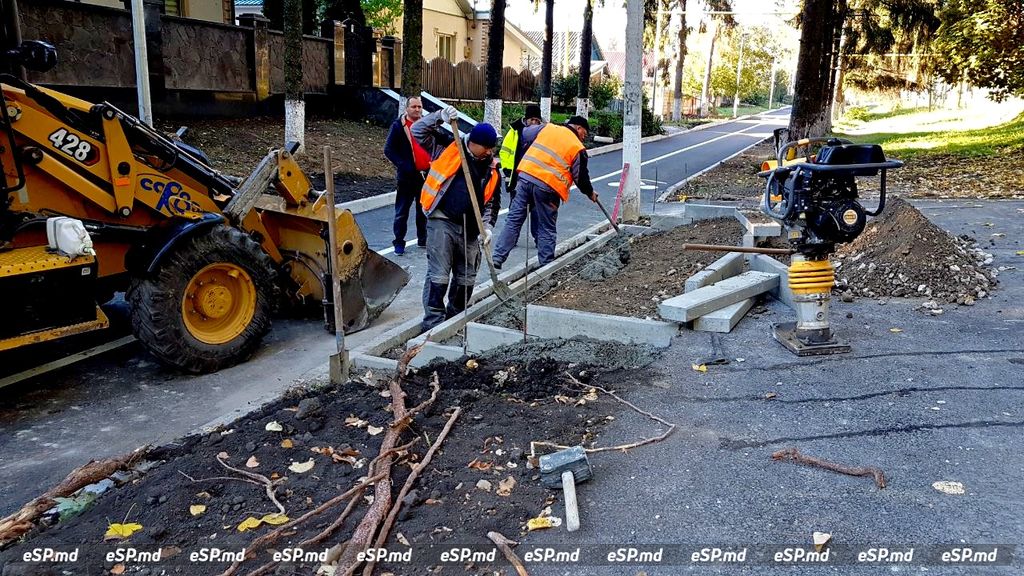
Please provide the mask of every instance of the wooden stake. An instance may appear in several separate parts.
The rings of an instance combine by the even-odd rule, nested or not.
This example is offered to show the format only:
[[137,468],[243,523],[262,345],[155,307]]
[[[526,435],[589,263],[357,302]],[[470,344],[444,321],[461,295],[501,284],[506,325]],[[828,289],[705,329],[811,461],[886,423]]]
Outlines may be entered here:
[[342,304],[342,295],[338,272],[339,268],[338,255],[339,248],[337,238],[335,194],[331,149],[325,145],[323,149],[324,159],[324,166],[325,190],[328,226],[328,244],[331,272],[331,286],[333,298],[334,321],[337,353],[330,356],[330,379],[332,384],[339,385],[344,383],[348,380],[349,368],[349,360],[344,341],[344,318]]

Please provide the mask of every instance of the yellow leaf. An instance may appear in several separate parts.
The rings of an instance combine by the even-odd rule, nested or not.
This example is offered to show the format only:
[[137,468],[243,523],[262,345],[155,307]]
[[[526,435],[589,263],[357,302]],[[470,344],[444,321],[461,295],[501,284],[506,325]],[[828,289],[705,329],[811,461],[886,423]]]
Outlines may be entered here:
[[294,445],[292,440],[288,438],[285,439],[280,442],[280,447],[288,449],[293,448]]
[[890,328],[889,331],[893,333],[899,333],[904,331],[900,328]]
[[289,521],[289,517],[283,514],[279,513],[273,513],[263,516],[261,519],[262,522],[272,525],[279,525],[287,523]]
[[256,528],[263,524],[261,520],[250,516],[245,519],[237,526],[237,531],[242,532]]
[[691,366],[694,371],[702,372],[703,373],[707,372],[707,368],[705,364],[692,364]]
[[353,415],[353,416],[348,417],[343,421],[347,426],[360,428],[368,425],[368,422],[357,417]]
[[268,431],[279,432],[283,431],[283,426],[276,421],[271,421],[266,424],[265,429]]
[[189,506],[189,511],[192,516],[198,516],[204,513],[207,509],[206,505],[198,504]]
[[110,574],[117,576],[122,574],[125,572],[126,566],[121,563],[114,565],[110,570]]
[[116,540],[125,539],[143,528],[142,524],[134,523],[129,523],[125,524],[119,523],[109,524],[107,531],[104,536],[104,540]]
[[246,461],[245,466],[248,468],[255,468],[259,466],[259,462],[256,458],[255,456],[250,456],[250,458]]
[[307,462],[294,462],[287,468],[291,471],[297,473],[305,473],[312,469],[315,463],[314,459],[310,458]]
[[528,530],[531,531],[550,528],[554,527],[555,525],[550,516],[543,516],[542,517],[532,518],[528,520],[527,525]]
[[383,432],[384,428],[382,427],[376,427],[371,425],[367,427],[367,431],[371,436],[375,436]]
[[1020,256],[1024,256],[1024,250],[1018,250],[1017,252],[1016,250],[1016,255]]

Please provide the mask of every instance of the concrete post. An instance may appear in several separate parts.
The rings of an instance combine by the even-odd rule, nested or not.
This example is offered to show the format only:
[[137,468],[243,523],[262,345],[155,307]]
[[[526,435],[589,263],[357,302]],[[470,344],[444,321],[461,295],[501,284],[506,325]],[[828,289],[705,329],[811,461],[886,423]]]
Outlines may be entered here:
[[249,46],[249,55],[251,59],[252,83],[257,101],[262,101],[270,97],[270,81],[271,73],[268,26],[270,20],[258,14],[244,14],[239,17],[239,25],[243,27],[249,27],[253,28]]
[[622,156],[623,164],[629,164],[630,168],[623,189],[623,207],[622,217],[624,222],[636,222],[640,216],[641,130],[642,84],[642,44],[643,22],[643,4],[639,2],[627,2],[627,9],[624,108],[623,149]]

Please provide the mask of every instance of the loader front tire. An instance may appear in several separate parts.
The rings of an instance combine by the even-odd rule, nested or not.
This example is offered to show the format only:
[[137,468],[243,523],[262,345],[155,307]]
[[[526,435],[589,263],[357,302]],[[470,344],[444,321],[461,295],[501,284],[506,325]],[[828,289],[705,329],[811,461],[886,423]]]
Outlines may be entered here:
[[254,351],[271,327],[271,318],[278,300],[275,268],[273,262],[253,239],[239,230],[228,226],[218,226],[180,242],[163,259],[155,272],[146,276],[133,278],[126,295],[130,307],[133,332],[152,354],[163,362],[187,372],[206,373],[222,369],[244,360]]

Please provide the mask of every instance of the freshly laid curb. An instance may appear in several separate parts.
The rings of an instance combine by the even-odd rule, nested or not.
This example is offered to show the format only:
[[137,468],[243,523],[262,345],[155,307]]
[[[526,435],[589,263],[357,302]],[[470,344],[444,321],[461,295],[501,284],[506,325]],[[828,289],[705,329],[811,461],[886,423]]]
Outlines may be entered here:
[[691,292],[729,277],[735,276],[742,273],[744,264],[743,254],[738,252],[730,252],[713,262],[703,269],[689,277],[685,282],[684,293]]
[[337,210],[348,210],[355,214],[366,212],[386,206],[394,204],[397,196],[397,191],[391,192],[345,202],[337,205]]
[[481,353],[499,347],[523,342],[523,333],[517,330],[473,322],[469,322],[466,326],[466,332],[467,350],[472,353]]
[[669,347],[672,338],[678,333],[678,326],[674,323],[565,309],[534,305],[527,305],[527,329],[530,334],[545,339],[561,338],[566,339],[582,336],[598,340],[621,342],[628,344],[647,344],[660,348]]
[[409,366],[413,368],[420,368],[438,358],[446,360],[456,360],[460,358],[464,355],[463,349],[459,347],[443,345],[432,342],[426,342],[420,351],[410,362]]

